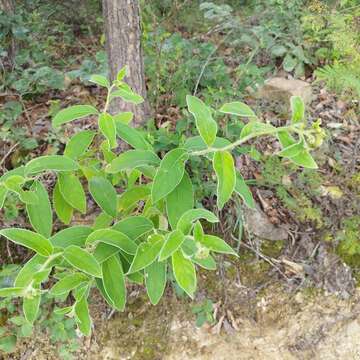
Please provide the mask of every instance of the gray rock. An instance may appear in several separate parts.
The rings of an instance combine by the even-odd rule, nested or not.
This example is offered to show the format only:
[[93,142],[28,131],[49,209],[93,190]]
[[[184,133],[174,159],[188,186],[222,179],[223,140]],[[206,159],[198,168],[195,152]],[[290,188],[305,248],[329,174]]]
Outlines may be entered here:
[[288,236],[288,233],[286,229],[273,225],[269,220],[266,214],[257,206],[254,210],[244,207],[244,215],[245,225],[248,231],[252,234],[261,239],[266,240],[274,241],[287,240]]
[[259,92],[259,96],[268,100],[272,101],[276,101],[288,103],[291,96],[301,96],[306,105],[312,101],[312,92],[311,85],[305,81],[294,79],[288,79],[279,77],[275,77],[267,80]]

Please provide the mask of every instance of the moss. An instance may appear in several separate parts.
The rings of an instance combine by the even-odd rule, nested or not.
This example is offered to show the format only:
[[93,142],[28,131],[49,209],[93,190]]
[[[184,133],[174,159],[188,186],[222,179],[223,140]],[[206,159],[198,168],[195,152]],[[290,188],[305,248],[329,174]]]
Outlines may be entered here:
[[276,258],[277,257],[280,255],[283,248],[285,244],[284,241],[264,241],[261,246],[261,249],[262,253],[270,257]]
[[350,189],[353,190],[356,195],[356,196],[360,197],[360,172],[354,174],[350,179],[347,184]]
[[342,258],[344,262],[354,270],[354,275],[358,283],[360,283],[360,271],[355,269],[359,269],[360,265],[360,216],[354,216],[346,218],[342,221],[342,228],[337,234],[336,240],[338,241],[338,245],[336,249],[337,254]]
[[[102,333],[102,343],[106,343],[110,348],[117,349],[120,353],[116,355],[120,358],[128,356],[135,360],[152,360],[157,358],[158,354],[165,354],[168,346],[169,327],[169,323],[173,318],[168,315],[174,313],[169,307],[173,306],[165,300],[158,306],[151,306],[145,296],[138,298],[128,305],[125,313],[118,314],[106,324],[106,328]],[[133,336],[136,331],[137,336]]]

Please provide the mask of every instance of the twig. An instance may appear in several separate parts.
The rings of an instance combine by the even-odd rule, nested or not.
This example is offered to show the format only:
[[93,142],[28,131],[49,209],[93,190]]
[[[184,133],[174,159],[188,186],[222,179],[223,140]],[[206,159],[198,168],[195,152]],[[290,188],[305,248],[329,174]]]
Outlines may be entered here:
[[280,269],[280,268],[275,265],[271,259],[257,250],[243,242],[239,245],[243,246],[252,251],[259,257],[263,259],[263,260],[267,262],[273,267],[288,281],[290,281],[290,280]]
[[9,240],[7,238],[6,241],[6,246],[8,255],[10,259],[11,263],[15,263],[14,262],[11,252],[9,244]]
[[213,55],[217,52],[220,47],[227,39],[233,32],[234,31],[233,29],[229,31],[229,32],[220,42],[211,52],[203,65],[200,73],[195,86],[193,95],[195,96],[197,92],[199,85],[200,82],[206,68],[212,59]]
[[15,143],[3,157],[0,161],[0,166],[1,168],[3,164],[7,158],[19,144],[20,143]]

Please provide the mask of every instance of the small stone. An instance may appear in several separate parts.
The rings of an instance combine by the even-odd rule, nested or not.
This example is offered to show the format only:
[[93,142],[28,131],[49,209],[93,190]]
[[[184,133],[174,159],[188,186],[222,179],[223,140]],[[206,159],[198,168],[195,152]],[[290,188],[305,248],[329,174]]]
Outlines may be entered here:
[[302,293],[301,292],[297,292],[297,294],[296,294],[294,299],[296,303],[301,304],[304,302],[304,297]]
[[288,79],[279,77],[275,77],[270,79],[266,81],[263,87],[261,88],[259,93],[260,97],[265,98],[271,101],[289,102],[291,96],[299,96],[303,99],[304,103],[309,104],[312,100],[312,92],[311,85],[305,81],[294,79]]
[[284,228],[278,227],[272,224],[267,216],[258,206],[254,209],[244,208],[244,213],[245,223],[248,231],[252,234],[261,239],[265,240],[276,241],[287,240],[288,236],[288,232]]

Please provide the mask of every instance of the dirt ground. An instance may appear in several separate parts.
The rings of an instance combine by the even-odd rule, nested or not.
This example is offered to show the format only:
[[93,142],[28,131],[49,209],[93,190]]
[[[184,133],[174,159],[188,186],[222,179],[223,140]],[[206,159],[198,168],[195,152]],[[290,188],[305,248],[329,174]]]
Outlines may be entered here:
[[[258,360],[324,359],[329,360],[336,359],[353,360],[360,359],[360,309],[359,294],[349,301],[342,301],[333,296],[329,297],[322,295],[310,296],[299,293],[290,299],[278,292],[261,298],[256,305],[257,319],[245,317],[233,319],[233,323],[222,316],[214,327],[195,328],[193,319],[185,319],[181,307],[172,305],[180,310],[170,318],[158,318],[158,330],[152,331],[149,327],[154,315],[150,312],[145,314],[141,326],[135,329],[125,328],[122,316],[117,316],[102,329],[102,333],[95,343],[90,344],[89,353],[79,358],[84,359],[105,360],[132,359],[153,359],[180,360],[185,359],[218,360],[249,359]],[[125,344],[123,336],[129,340]],[[159,337],[158,343],[153,339]]]
[[[271,285],[256,296],[249,296],[248,289],[238,287],[238,296],[233,297],[227,308],[218,302],[215,307],[216,324],[212,326],[206,325],[201,328],[195,327],[195,319],[191,311],[191,304],[188,300],[169,295],[162,300],[159,306],[151,306],[141,290],[136,289],[130,294],[129,305],[126,312],[111,314],[99,297],[95,296],[92,306],[92,313],[95,317],[93,336],[88,339],[80,339],[81,349],[74,355],[74,359],[85,360],[184,360],[188,359],[211,360],[309,360],[355,360],[360,359],[360,291],[345,301],[336,296],[309,289],[290,293],[283,286]],[[17,353],[5,358],[13,360],[52,360],[59,359],[54,346],[50,344],[44,335],[22,344]]]

